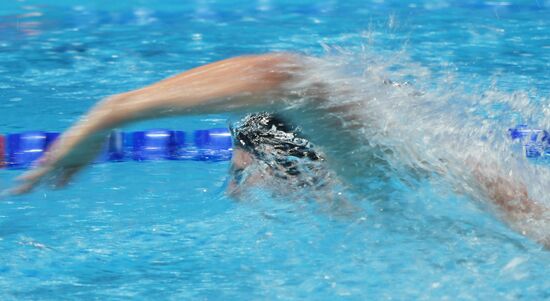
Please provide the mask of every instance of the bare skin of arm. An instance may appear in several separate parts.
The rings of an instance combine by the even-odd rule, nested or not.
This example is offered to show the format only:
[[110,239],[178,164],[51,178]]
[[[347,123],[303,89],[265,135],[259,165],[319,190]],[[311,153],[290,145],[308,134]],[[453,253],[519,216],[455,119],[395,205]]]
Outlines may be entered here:
[[489,199],[506,221],[515,229],[524,235],[532,238],[550,249],[550,209],[542,204],[532,199],[525,184],[507,175],[500,170],[496,164],[490,164],[478,162],[472,165],[473,169],[473,176],[480,191],[484,194],[486,199]]

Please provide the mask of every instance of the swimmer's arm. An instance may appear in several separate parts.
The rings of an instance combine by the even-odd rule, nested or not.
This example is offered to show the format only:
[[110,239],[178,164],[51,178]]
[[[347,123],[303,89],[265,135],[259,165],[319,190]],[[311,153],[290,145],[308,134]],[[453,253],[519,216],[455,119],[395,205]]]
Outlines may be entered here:
[[245,109],[250,110],[269,107],[281,92],[281,86],[292,78],[292,73],[299,69],[297,56],[286,54],[268,54],[270,55],[248,56],[238,57],[213,63],[193,69],[143,88],[109,97],[97,105],[85,118],[87,125],[93,131],[99,131],[116,127],[135,121],[168,116],[219,113]]
[[75,125],[63,134],[53,145],[37,167],[19,177],[21,184],[11,192],[17,194],[26,193],[46,179],[58,187],[64,186],[76,173],[92,161],[97,155],[111,129],[136,121],[167,116],[209,113],[219,113],[240,110],[268,110],[277,104],[272,102],[280,97],[284,83],[291,80],[294,72],[300,69],[298,56],[287,54],[270,54],[264,55],[238,57],[217,62],[193,69],[143,88],[109,97],[99,103]]
[[550,248],[550,233],[547,231],[550,227],[550,208],[547,207],[531,198],[525,184],[501,172],[499,168],[493,165],[479,163],[474,165],[473,174],[475,179],[482,192],[499,210],[502,214],[505,220],[514,228],[523,234],[532,238],[543,244],[546,248]]

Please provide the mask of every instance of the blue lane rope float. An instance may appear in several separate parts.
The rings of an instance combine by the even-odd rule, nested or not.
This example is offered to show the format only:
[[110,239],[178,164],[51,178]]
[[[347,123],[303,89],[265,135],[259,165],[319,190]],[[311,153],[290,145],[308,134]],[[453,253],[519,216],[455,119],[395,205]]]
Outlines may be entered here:
[[[224,127],[204,130],[198,130],[188,134],[183,131],[160,129],[131,132],[114,131],[110,133],[106,145],[95,162],[111,162],[132,160],[137,161],[166,160],[226,161],[232,157],[232,139],[229,130]],[[55,132],[32,131],[20,133],[10,134],[4,136],[0,135],[0,168],[4,167],[15,169],[29,167],[46,152],[51,143],[60,135]],[[526,157],[532,159],[550,159],[550,133],[545,130],[530,128],[526,125],[520,125],[509,129],[509,136],[517,145],[521,146],[521,150]]]
[[539,129],[531,128],[526,125],[519,125],[514,128],[509,129],[509,134],[511,139],[516,142],[522,147],[522,151],[527,158],[536,159],[550,159],[550,135],[548,131]]
[[[230,159],[232,154],[232,140],[229,130],[224,128],[213,128],[215,129],[199,130],[190,133],[189,137],[182,131],[160,129],[132,132],[114,131],[110,133],[104,148],[95,162],[121,161],[132,160],[139,161],[162,160],[187,160],[210,161],[225,161]],[[13,169],[24,168],[31,166],[45,153],[54,140],[58,137],[60,133],[40,131],[27,132],[11,134],[4,136],[0,135],[0,168],[5,167]]]

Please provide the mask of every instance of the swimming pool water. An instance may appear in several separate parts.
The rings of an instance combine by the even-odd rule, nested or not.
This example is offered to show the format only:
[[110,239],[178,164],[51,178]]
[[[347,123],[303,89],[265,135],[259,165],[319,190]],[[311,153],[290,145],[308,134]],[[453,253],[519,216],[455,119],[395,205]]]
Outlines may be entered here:
[[[27,196],[1,199],[0,209],[0,300],[73,300],[77,299],[194,300],[550,300],[550,253],[537,244],[515,232],[469,198],[454,193],[452,188],[421,181],[412,188],[399,184],[361,196],[353,215],[333,213],[312,200],[290,201],[261,195],[246,201],[236,201],[223,194],[228,163],[182,162],[125,163],[93,165],[68,188],[58,191],[40,189]],[[470,87],[472,92],[496,89],[507,95],[527,94],[536,112],[550,109],[550,1],[344,1],[142,1],[24,1],[0,3],[0,133],[40,130],[61,131],[70,125],[97,100],[110,94],[136,88],[195,66],[234,55],[275,51],[295,51],[311,55],[361,56],[365,49],[382,57],[406,58],[442,79],[453,78],[450,86]],[[226,114],[158,120],[132,125],[128,130],[158,127],[190,130],[227,125]],[[19,172],[0,170],[0,188],[7,188]],[[413,82],[425,88],[431,83]],[[539,126],[550,126],[546,119]]]

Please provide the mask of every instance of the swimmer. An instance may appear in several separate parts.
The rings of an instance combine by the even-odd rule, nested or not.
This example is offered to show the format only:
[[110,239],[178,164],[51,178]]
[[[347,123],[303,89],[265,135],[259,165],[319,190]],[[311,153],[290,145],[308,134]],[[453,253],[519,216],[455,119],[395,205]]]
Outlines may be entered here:
[[[53,182],[56,187],[64,187],[74,175],[96,158],[108,134],[113,129],[137,121],[168,116],[219,113],[235,113],[243,115],[258,112],[277,112],[277,115],[263,114],[250,115],[238,126],[232,130],[235,141],[235,152],[232,160],[233,180],[229,188],[235,190],[239,183],[239,175],[247,168],[261,161],[268,173],[292,182],[300,172],[290,158],[304,159],[314,167],[316,162],[321,162],[343,182],[351,186],[362,184],[357,180],[376,176],[379,166],[387,162],[379,158],[395,151],[391,147],[366,151],[364,146],[369,144],[367,136],[359,132],[375,122],[377,116],[360,114],[362,110],[370,110],[368,99],[362,101],[350,96],[351,101],[335,103],[329,101],[334,94],[346,95],[350,88],[343,82],[331,85],[311,72],[319,59],[283,53],[236,57],[198,67],[140,89],[111,96],[100,102],[57,140],[37,166],[20,177],[20,185],[13,190],[13,194],[22,194],[30,191],[42,182]],[[494,205],[509,224],[518,231],[550,247],[550,234],[547,230],[550,223],[548,208],[531,198],[525,184],[501,171],[497,163],[484,161],[471,154],[463,160],[467,174],[457,177],[463,183],[455,183],[474,198],[487,200]],[[420,152],[412,152],[418,169],[437,174],[453,173],[455,169],[448,163],[456,160],[438,160],[446,163],[435,166],[426,163]],[[301,129],[304,133],[295,136],[287,124]],[[302,183],[308,186],[318,185],[317,178]]]

